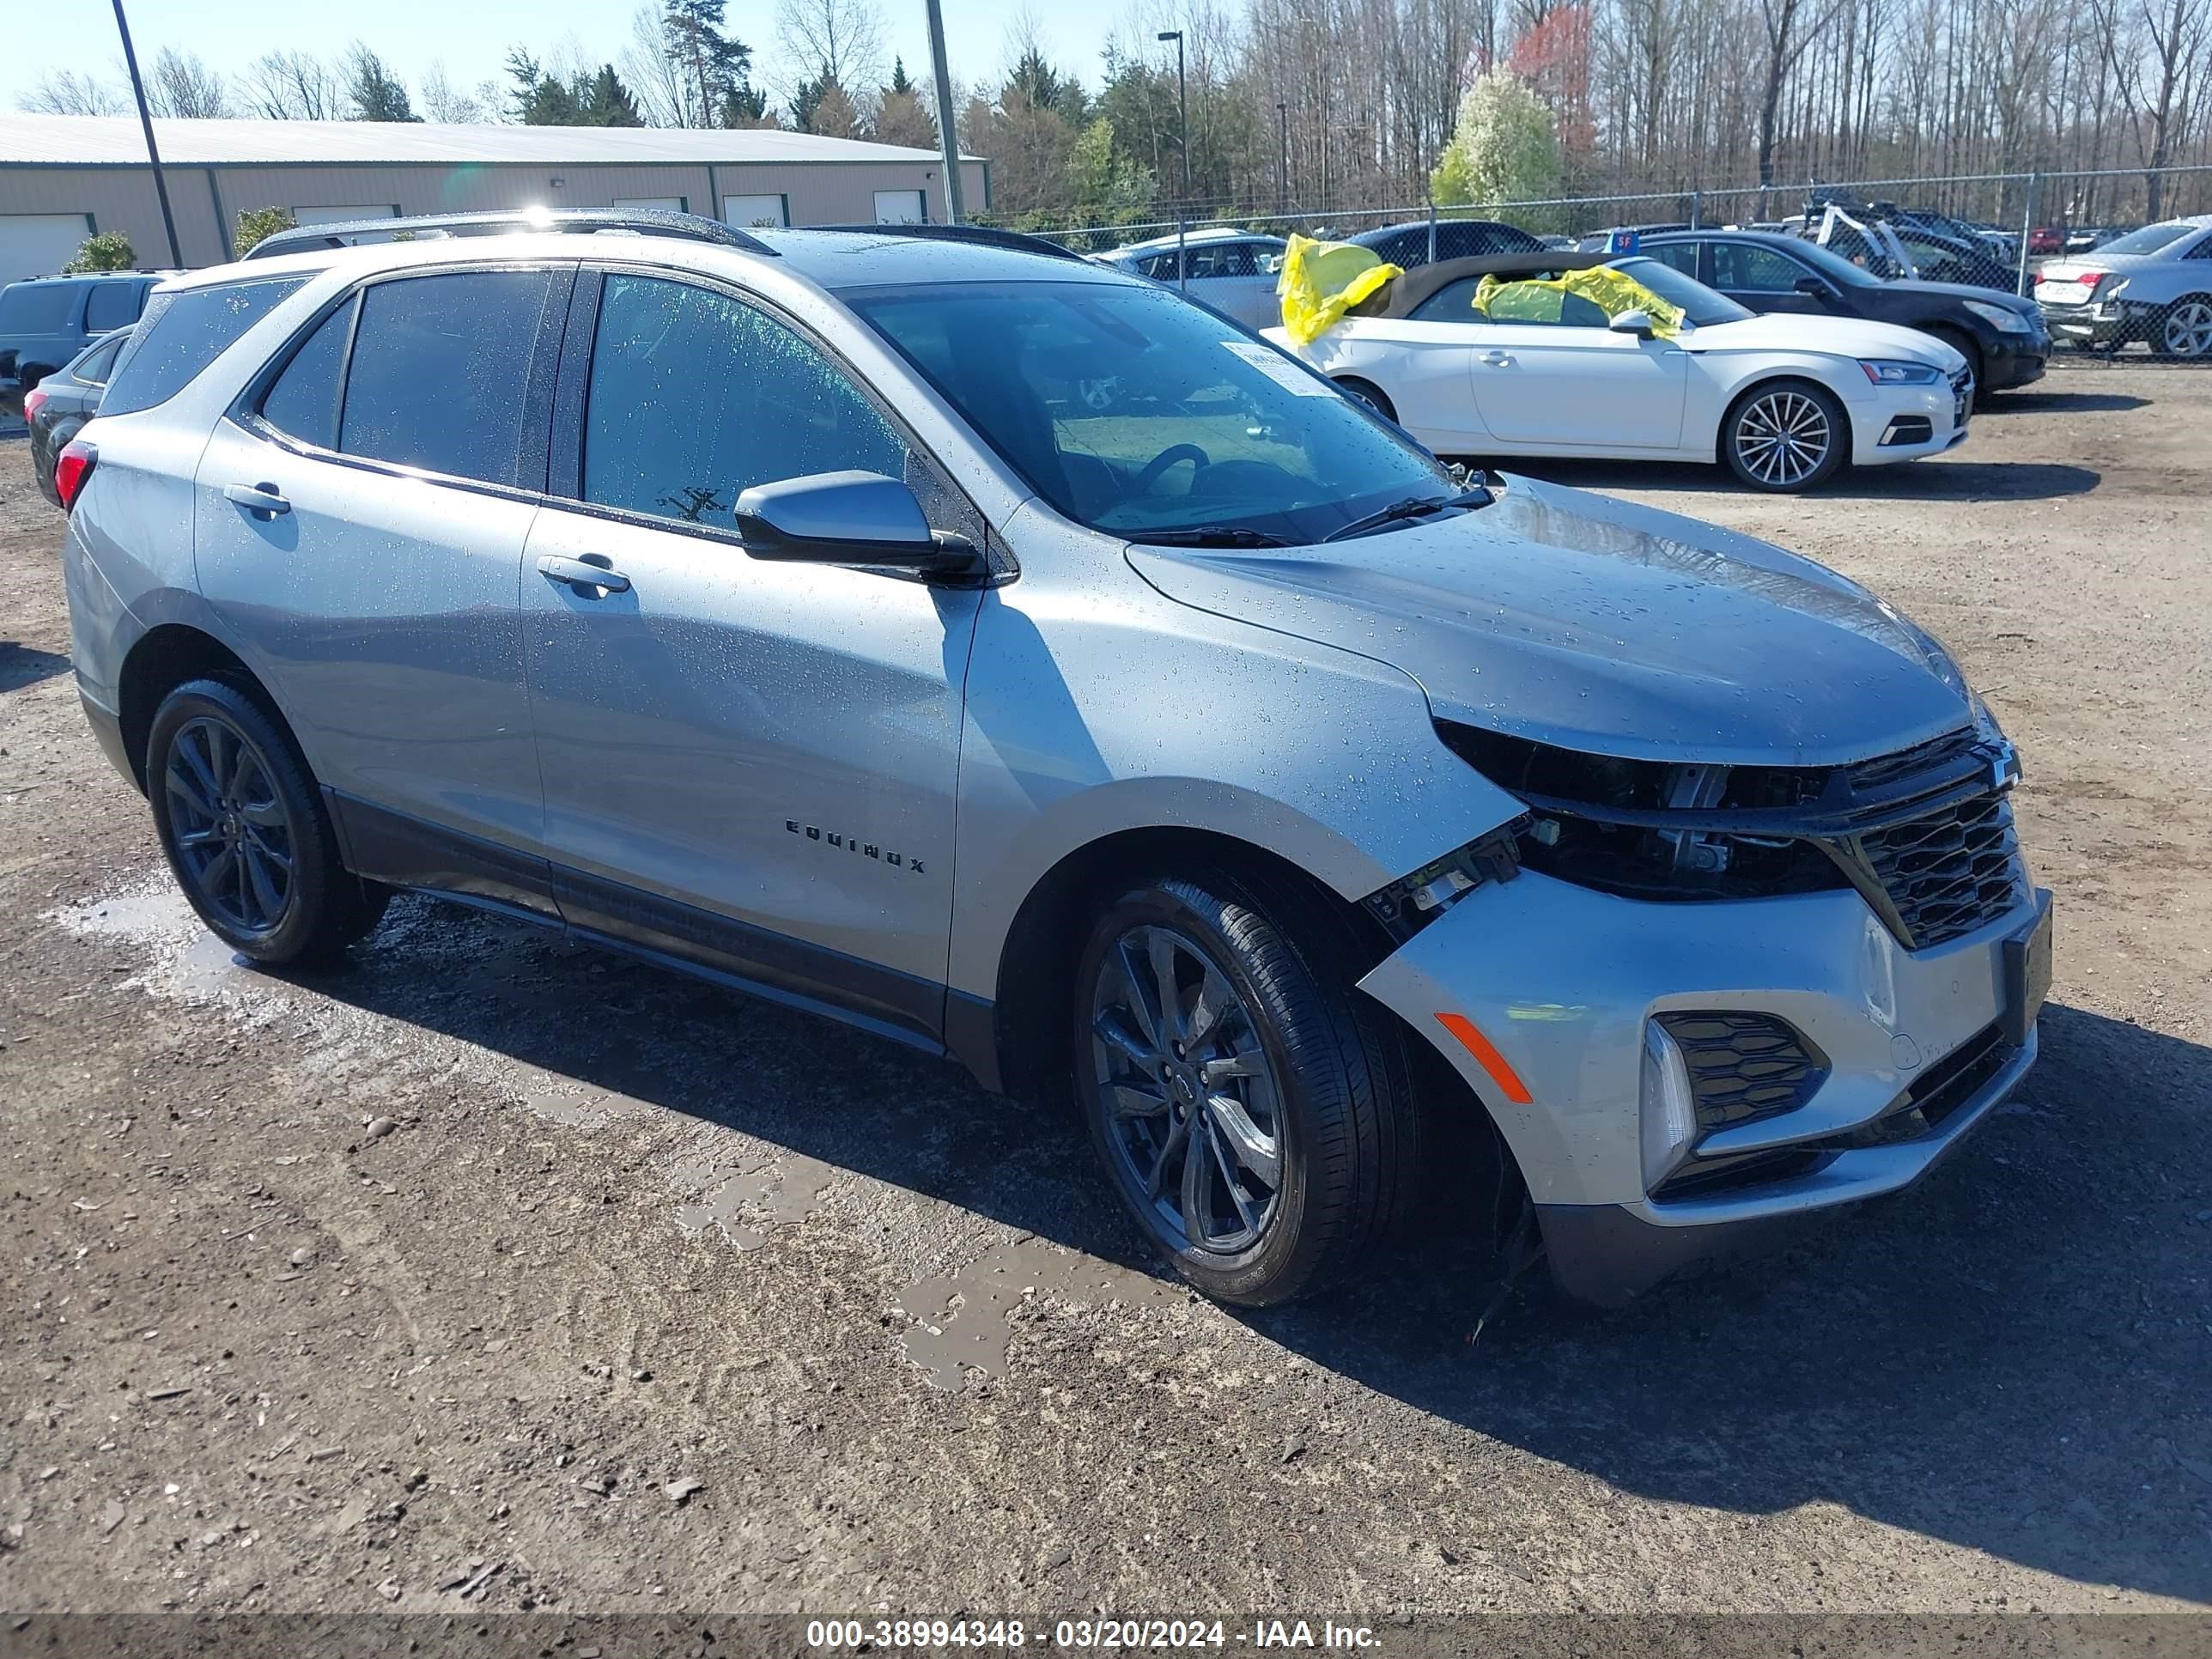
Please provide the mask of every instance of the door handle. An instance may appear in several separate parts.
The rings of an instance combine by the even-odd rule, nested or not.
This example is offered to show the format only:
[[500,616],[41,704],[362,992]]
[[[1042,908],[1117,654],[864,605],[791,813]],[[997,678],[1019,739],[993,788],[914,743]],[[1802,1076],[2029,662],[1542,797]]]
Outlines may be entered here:
[[1496,367],[1510,365],[1515,361],[1510,355],[1503,351],[1492,349],[1478,354],[1477,361],[1486,365]]
[[222,489],[225,499],[235,504],[272,517],[289,514],[292,504],[270,483],[264,483],[257,485],[228,484]]
[[611,562],[601,555],[587,555],[577,557],[549,555],[538,558],[538,569],[550,580],[568,586],[572,590],[613,592],[628,592],[632,586],[629,578],[611,568]]

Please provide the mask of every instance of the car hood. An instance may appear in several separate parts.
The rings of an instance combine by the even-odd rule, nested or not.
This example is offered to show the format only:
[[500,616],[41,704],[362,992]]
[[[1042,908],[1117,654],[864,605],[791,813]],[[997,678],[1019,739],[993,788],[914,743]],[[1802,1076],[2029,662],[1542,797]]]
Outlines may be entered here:
[[1777,312],[1756,314],[1744,319],[1689,329],[1677,336],[1677,343],[1692,352],[1747,350],[1813,351],[1850,357],[1909,361],[1935,367],[1949,374],[1964,367],[1964,360],[1956,351],[1925,333],[1900,325],[1868,319]]
[[1153,586],[1183,604],[1384,661],[1415,678],[1439,717],[1577,750],[1631,758],[1730,764],[1837,765],[1898,750],[1959,728],[1972,717],[1968,692],[1954,663],[1932,639],[1873,594],[1824,568],[1746,536],[1674,514],[1515,476],[1490,507],[1326,546],[1250,551],[1129,547],[1129,562]]

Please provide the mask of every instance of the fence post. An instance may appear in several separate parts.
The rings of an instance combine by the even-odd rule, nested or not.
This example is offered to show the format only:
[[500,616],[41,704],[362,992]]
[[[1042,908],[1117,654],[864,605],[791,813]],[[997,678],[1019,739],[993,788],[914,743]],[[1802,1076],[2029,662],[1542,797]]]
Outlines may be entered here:
[[1431,264],[1437,261],[1437,205],[1431,197],[1427,204],[1427,260]]
[[1188,285],[1187,253],[1187,221],[1185,210],[1178,208],[1176,221],[1178,289],[1187,293]]
[[2029,279],[2029,246],[2037,213],[2040,177],[2039,172],[2031,172],[2027,178],[2021,234],[2016,280],[2016,293],[2024,297],[2032,293]]
[[1692,191],[1691,199],[1690,228],[1694,231],[1702,228],[1702,191]]

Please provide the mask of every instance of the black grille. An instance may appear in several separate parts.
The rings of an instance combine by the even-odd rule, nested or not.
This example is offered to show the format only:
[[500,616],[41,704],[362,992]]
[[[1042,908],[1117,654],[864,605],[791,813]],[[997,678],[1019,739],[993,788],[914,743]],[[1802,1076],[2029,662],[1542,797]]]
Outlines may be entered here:
[[1839,1151],[1917,1139],[1939,1129],[1952,1115],[1978,1095],[2019,1052],[2004,1042],[2001,1026],[1992,1024],[1923,1074],[1874,1120],[1852,1131],[1811,1145]]
[[2024,885],[2009,803],[2005,794],[1992,792],[1944,806],[1929,814],[1856,837],[1865,867],[1895,912],[1893,925],[1911,949],[1928,948],[1963,936],[1989,924],[2021,901]]
[[1749,1012],[1700,1011],[1661,1014],[1657,1021],[1680,1048],[1689,1074],[1698,1120],[1705,1132],[1728,1128],[1791,1111],[1805,1103],[1828,1074],[1826,1059],[1787,1023],[1769,1015]]

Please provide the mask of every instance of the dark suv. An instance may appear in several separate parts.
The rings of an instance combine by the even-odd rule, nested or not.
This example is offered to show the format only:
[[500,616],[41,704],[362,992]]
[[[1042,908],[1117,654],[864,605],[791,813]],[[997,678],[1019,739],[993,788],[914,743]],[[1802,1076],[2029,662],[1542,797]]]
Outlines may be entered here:
[[149,292],[170,273],[129,271],[41,277],[18,282],[0,289],[0,408],[11,414],[19,410],[22,393],[78,356],[96,337],[137,322]]

